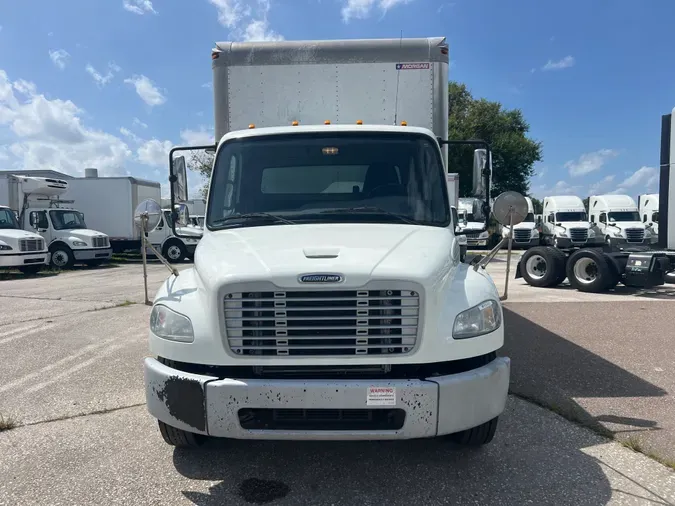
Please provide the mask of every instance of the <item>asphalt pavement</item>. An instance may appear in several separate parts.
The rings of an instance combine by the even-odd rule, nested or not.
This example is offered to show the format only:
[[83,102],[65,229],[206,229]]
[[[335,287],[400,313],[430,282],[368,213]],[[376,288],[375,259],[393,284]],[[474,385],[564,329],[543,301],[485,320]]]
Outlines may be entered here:
[[[0,414],[15,418],[19,427],[0,433],[0,505],[105,504],[307,504],[311,505],[374,504],[543,504],[675,504],[675,473],[660,463],[520,398],[510,397],[493,444],[476,451],[461,450],[442,440],[352,443],[213,441],[198,451],[177,450],[165,445],[144,405],[142,358],[148,355],[146,337],[149,308],[144,305],[142,267],[136,264],[65,273],[55,276],[0,281],[0,357]],[[529,288],[514,280],[511,287],[512,302],[506,302],[507,350],[513,359],[513,390],[562,412],[569,401],[595,421],[614,429],[664,434],[665,439],[654,439],[654,447],[671,444],[672,396],[672,356],[662,351],[668,340],[646,341],[646,327],[663,318],[673,303],[655,297],[640,299],[634,294],[620,295],[622,304],[586,304],[565,288],[551,298],[565,304],[527,303]],[[148,278],[152,293],[169,272],[161,265],[150,265]],[[504,263],[494,263],[489,270],[496,281],[503,275]],[[598,325],[598,313],[614,315],[615,323]],[[642,338],[631,350],[622,343]],[[591,330],[604,329],[597,338],[590,339]]]

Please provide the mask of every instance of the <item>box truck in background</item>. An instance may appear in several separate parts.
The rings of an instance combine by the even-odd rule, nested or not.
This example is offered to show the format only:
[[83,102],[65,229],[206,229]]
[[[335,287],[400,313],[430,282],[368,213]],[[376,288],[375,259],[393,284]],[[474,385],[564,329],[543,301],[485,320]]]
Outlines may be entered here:
[[38,234],[22,230],[19,225],[16,213],[8,207],[0,205],[0,269],[17,269],[25,274],[36,273],[49,264],[50,256],[45,240]]

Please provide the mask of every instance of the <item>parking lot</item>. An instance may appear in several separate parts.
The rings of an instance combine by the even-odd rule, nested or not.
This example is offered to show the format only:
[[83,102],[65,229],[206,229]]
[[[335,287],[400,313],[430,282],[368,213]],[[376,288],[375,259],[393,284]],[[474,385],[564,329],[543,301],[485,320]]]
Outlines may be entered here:
[[[512,358],[512,393],[493,443],[479,450],[460,450],[441,440],[354,443],[213,441],[197,452],[167,447],[144,406],[142,359],[148,355],[146,337],[150,308],[144,305],[142,267],[138,264],[120,264],[92,270],[81,270],[25,279],[18,276],[0,281],[0,415],[13,418],[18,427],[0,433],[0,505],[65,504],[159,504],[163,505],[278,504],[316,505],[371,504],[514,504],[596,505],[613,504],[675,504],[675,472],[644,453],[672,466],[675,462],[675,351],[671,319],[675,306],[675,286],[639,292],[620,287],[615,292],[601,295],[581,294],[564,286],[556,289],[536,289],[512,278],[505,310],[507,337],[503,353]],[[153,291],[169,273],[161,264],[149,265],[148,284]],[[505,263],[502,256],[487,269],[503,292]],[[605,436],[621,439],[625,446]]]

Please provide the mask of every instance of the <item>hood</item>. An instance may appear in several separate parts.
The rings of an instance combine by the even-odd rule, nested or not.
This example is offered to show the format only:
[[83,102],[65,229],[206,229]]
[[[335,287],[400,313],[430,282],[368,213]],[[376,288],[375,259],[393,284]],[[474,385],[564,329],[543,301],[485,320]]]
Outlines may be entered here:
[[616,229],[618,226],[621,230],[632,229],[640,229],[644,230],[646,228],[644,223],[637,221],[632,221],[628,222],[616,222],[608,227]]
[[471,230],[480,230],[486,227],[484,222],[469,222],[465,225],[461,223],[460,222],[460,226],[464,229]]
[[591,223],[589,222],[582,221],[578,222],[561,222],[563,227],[567,229],[579,228],[580,229],[591,229],[592,227]]
[[4,240],[5,238],[10,239],[18,240],[23,239],[38,239],[43,237],[35,233],[29,232],[23,230],[17,229],[0,229],[0,240]]
[[66,233],[71,236],[81,239],[91,239],[95,237],[107,237],[107,235],[101,232],[88,229],[70,229],[66,230],[61,230],[57,232]]
[[264,226],[209,232],[201,239],[195,255],[195,268],[204,284],[215,287],[221,284],[252,280],[270,280],[279,286],[298,286],[297,277],[302,274],[321,273],[334,273],[344,275],[344,285],[360,287],[372,279],[399,279],[404,271],[406,279],[432,279],[440,283],[455,264],[452,259],[453,243],[459,256],[458,242],[453,242],[453,235],[450,230],[444,228],[391,224],[304,224]]
[[[521,222],[521,223],[514,225],[514,230],[531,230],[535,228],[536,228],[536,224],[533,222]],[[503,229],[509,230],[510,227],[507,225],[503,225]]]

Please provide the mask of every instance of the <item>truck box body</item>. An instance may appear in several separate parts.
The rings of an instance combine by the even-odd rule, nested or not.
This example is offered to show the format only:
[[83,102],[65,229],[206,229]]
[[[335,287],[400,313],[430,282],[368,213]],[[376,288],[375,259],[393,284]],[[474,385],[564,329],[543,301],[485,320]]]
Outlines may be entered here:
[[159,203],[161,199],[161,188],[160,183],[138,179],[133,177],[88,177],[68,179],[69,189],[64,198],[75,201],[79,210],[84,213],[87,226],[103,232],[108,235],[115,250],[140,247],[140,232],[134,222],[134,211],[141,202],[146,199],[154,199]]
[[[300,125],[322,125],[326,121],[336,124],[355,124],[359,119],[365,124],[395,125],[405,121],[408,125],[429,128],[438,138],[447,139],[448,131],[448,95],[448,47],[444,37],[411,39],[250,42],[218,42],[212,56],[216,143],[229,131],[246,129],[252,124],[257,127],[286,126],[297,120]],[[447,163],[447,146],[443,146],[443,157]]]

